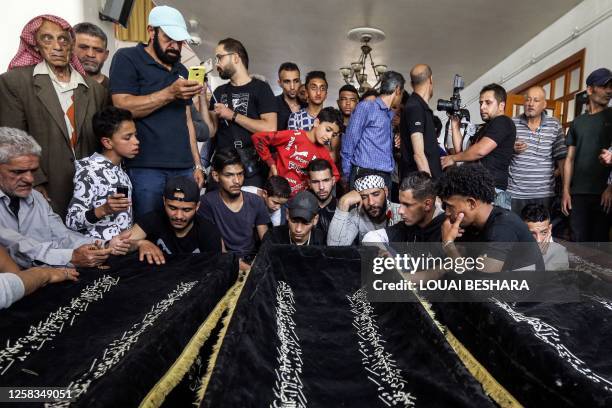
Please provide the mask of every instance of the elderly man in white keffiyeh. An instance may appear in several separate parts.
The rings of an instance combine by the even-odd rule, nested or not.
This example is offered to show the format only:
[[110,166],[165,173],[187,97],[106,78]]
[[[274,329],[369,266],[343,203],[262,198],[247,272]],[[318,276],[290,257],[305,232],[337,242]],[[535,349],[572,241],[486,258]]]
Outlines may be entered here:
[[382,177],[375,174],[359,177],[355,182],[355,189],[342,196],[339,201],[327,234],[327,244],[331,246],[343,246],[359,243],[367,232],[393,225],[401,220],[399,213],[399,204],[389,202],[388,197],[388,190]]

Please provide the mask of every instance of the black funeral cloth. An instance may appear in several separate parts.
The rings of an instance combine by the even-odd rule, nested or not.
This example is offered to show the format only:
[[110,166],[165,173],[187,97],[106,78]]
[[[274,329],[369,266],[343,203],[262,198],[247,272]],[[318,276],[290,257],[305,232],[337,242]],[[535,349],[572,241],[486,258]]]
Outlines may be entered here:
[[496,300],[479,303],[437,303],[433,305],[437,317],[509,392],[524,406],[585,407],[612,407],[612,343],[609,338],[612,331],[612,285],[581,272],[565,271],[564,284],[572,282],[580,288],[580,301],[564,303],[534,302],[513,303]]
[[[80,281],[50,285],[19,301],[10,308],[0,312],[0,382],[3,386],[36,387],[68,387],[76,398],[69,406],[96,407],[136,407],[155,384],[170,368],[199,327],[237,278],[237,259],[230,254],[213,258],[202,254],[194,254],[167,258],[164,266],[154,266],[142,263],[135,255],[115,259],[109,270],[91,269],[80,270]],[[50,403],[50,406],[68,406],[61,403]]]
[[389,407],[456,407],[493,406],[479,384],[467,371],[419,303],[370,303],[360,281],[361,268],[360,253],[366,250],[347,247],[303,247],[280,245],[266,245],[259,252],[228,327],[201,405],[205,407]]

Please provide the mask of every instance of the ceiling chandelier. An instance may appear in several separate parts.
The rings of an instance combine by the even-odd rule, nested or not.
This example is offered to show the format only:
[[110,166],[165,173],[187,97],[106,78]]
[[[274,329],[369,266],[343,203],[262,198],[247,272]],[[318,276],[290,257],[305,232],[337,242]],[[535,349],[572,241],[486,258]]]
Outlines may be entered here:
[[[358,90],[360,95],[372,88],[376,88],[380,82],[382,74],[387,71],[387,66],[383,64],[375,64],[371,54],[372,49],[370,44],[385,40],[385,33],[381,30],[374,28],[364,27],[349,30],[347,37],[351,40],[361,42],[361,54],[357,61],[353,62],[348,66],[341,67],[339,70],[345,82],[352,85],[358,84]],[[371,81],[375,81],[373,86],[368,80],[368,74]]]

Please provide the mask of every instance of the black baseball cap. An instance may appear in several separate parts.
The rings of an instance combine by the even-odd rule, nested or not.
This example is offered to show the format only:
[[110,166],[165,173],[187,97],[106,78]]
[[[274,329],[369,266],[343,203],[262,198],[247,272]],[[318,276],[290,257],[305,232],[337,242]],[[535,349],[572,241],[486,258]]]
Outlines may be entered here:
[[288,210],[290,218],[301,218],[309,222],[318,214],[319,208],[318,199],[311,193],[307,191],[302,191],[295,195],[293,198],[288,201]]
[[[164,198],[171,200],[176,200],[186,202],[198,202],[200,198],[200,190],[196,182],[191,178],[184,176],[176,176],[176,177],[169,179],[166,183],[164,191]],[[176,197],[176,193],[182,193],[184,197]]]
[[599,68],[590,73],[586,80],[587,86],[605,86],[608,82],[612,81],[612,73],[609,69],[605,68]]

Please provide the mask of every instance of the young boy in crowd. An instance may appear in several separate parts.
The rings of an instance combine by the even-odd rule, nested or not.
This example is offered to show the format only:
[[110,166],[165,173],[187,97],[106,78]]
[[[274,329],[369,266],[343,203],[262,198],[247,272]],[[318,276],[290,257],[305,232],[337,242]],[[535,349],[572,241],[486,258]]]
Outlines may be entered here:
[[558,243],[553,241],[552,234],[552,226],[548,209],[543,204],[528,204],[521,210],[521,217],[526,224],[529,230],[538,244],[542,253],[544,263],[546,270],[565,270],[569,269],[569,260],[567,248]]
[[66,225],[73,230],[80,232],[87,236],[108,240],[131,227],[133,222],[131,197],[132,185],[128,176],[122,167],[123,160],[133,158],[139,153],[139,142],[136,135],[136,129],[132,115],[129,111],[114,107],[107,107],[93,116],[93,130],[103,149],[101,153],[96,153],[86,158],[77,161],[74,179],[74,193],[69,206],[66,218]]
[[287,180],[280,176],[271,176],[266,181],[262,189],[254,186],[243,186],[240,190],[259,195],[263,199],[269,213],[271,221],[271,226],[285,225],[286,221],[285,216],[286,208],[286,204],[290,196],[291,189]]
[[[321,110],[315,121],[312,129],[307,131],[301,130],[291,130],[276,132],[262,132],[253,134],[252,139],[256,149],[261,158],[270,166],[271,173],[286,178],[291,187],[291,196],[308,188],[306,169],[310,161],[316,158],[322,158],[330,162],[333,169],[333,174],[336,180],[340,180],[340,174],[325,145],[331,143],[332,138],[337,136],[342,132],[344,127],[341,113],[336,109],[329,107]],[[278,151],[275,159],[270,151],[271,145]]]

